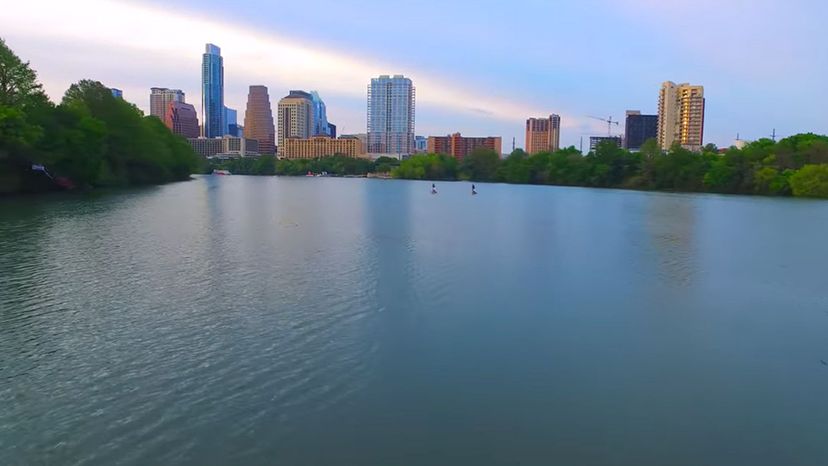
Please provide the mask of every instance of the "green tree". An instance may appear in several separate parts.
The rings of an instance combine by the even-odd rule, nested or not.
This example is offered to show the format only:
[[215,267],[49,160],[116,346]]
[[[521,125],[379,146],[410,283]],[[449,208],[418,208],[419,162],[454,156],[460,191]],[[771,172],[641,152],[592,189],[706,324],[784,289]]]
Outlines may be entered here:
[[495,151],[485,148],[479,148],[474,150],[461,161],[460,168],[461,178],[476,181],[495,181],[498,168],[500,161],[500,157]]
[[828,165],[805,165],[790,176],[790,184],[794,195],[800,197],[809,197],[828,198]]
[[13,107],[24,107],[29,99],[38,94],[42,94],[42,88],[41,84],[37,82],[37,76],[35,71],[31,69],[28,62],[24,62],[8,47],[3,39],[0,39],[0,106]]

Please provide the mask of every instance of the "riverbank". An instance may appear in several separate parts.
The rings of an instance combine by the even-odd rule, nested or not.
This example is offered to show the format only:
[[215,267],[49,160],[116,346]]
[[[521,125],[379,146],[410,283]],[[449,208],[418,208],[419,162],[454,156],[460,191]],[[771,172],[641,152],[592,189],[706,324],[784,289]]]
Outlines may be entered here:
[[632,189],[646,191],[684,192],[828,198],[828,137],[812,134],[801,134],[775,142],[765,139],[748,144],[740,150],[734,147],[721,151],[709,144],[700,154],[676,146],[663,153],[652,139],[638,152],[631,152],[611,144],[603,144],[585,156],[572,147],[553,152],[530,155],[519,149],[503,160],[492,151],[483,149],[475,151],[461,161],[449,156],[436,154],[416,155],[403,161],[391,172],[395,178],[426,180],[459,180],[500,182],[504,183]]

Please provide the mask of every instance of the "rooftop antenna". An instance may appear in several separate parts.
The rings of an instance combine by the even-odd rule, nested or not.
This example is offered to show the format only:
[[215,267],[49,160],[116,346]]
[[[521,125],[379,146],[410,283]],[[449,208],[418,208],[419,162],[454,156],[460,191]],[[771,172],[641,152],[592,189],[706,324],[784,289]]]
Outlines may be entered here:
[[776,142],[776,132],[775,127],[772,132],[772,135],[771,135],[773,142]]
[[515,150],[515,139],[516,139],[513,135],[512,148],[512,152],[516,151]]

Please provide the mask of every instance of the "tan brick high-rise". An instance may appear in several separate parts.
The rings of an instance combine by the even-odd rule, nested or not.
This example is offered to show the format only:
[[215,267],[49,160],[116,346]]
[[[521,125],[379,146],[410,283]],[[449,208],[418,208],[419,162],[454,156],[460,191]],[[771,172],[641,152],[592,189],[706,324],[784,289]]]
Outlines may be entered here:
[[258,140],[259,144],[259,152],[264,155],[272,155],[276,153],[275,140],[275,128],[267,86],[254,85],[249,88],[248,99],[244,123],[244,135],[246,138]]
[[668,81],[662,84],[659,97],[658,128],[658,141],[661,148],[666,151],[676,142],[685,148],[694,151],[700,151],[703,144],[705,102],[703,86],[686,84],[688,83],[678,84]]
[[282,147],[287,138],[309,139],[313,134],[313,124],[315,116],[311,94],[303,91],[295,90],[291,90],[288,95],[280,100],[278,104],[278,115],[277,119],[278,129],[278,133],[277,137],[279,149],[279,153],[282,154]]
[[536,154],[542,152],[553,152],[559,150],[560,144],[560,128],[561,120],[559,115],[553,114],[546,118],[529,118],[526,122],[525,150],[529,154]]

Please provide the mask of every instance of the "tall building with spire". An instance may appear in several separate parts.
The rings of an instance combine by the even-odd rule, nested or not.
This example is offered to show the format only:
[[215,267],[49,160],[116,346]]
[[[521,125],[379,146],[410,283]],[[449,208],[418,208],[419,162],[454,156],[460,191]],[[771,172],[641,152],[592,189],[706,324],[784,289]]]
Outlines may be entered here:
[[202,60],[202,102],[203,136],[209,138],[224,136],[225,125],[224,120],[225,116],[224,97],[224,74],[223,61],[220,48],[212,44],[206,44]]
[[185,103],[185,96],[184,92],[178,89],[172,89],[156,87],[151,88],[150,101],[150,114],[157,117],[163,121],[165,120],[168,107],[171,102],[176,102]]
[[401,75],[390,76],[384,75],[372,79],[368,87],[368,111],[367,119],[368,141],[368,153],[383,154],[408,155],[415,152],[415,88],[411,80]]
[[278,104],[278,114],[277,118],[278,124],[278,144],[279,148],[283,147],[286,138],[292,138],[307,139],[313,136],[314,112],[314,108],[311,94],[298,90],[291,90],[288,95],[280,100]]
[[547,118],[530,118],[526,120],[525,149],[528,154],[536,154],[542,152],[553,152],[559,150],[560,146],[560,130],[561,120],[560,116],[556,114],[552,114]]
[[658,141],[661,148],[667,151],[676,142],[684,148],[694,151],[700,151],[703,145],[705,102],[703,85],[678,84],[668,81],[662,84],[659,97],[658,126]]
[[266,155],[272,155],[276,153],[275,140],[275,130],[271,104],[267,87],[262,85],[252,85],[249,89],[248,98],[244,122],[244,134],[245,138],[258,140],[259,144],[259,153]]

